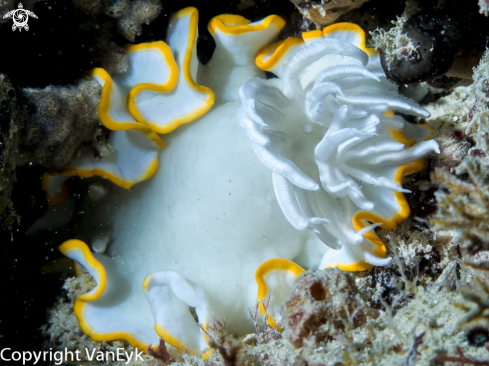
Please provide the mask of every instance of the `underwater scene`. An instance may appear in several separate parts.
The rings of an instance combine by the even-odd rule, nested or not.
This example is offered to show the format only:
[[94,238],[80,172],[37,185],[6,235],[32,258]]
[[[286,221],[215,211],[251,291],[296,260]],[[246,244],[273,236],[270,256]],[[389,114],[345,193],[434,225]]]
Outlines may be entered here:
[[0,230],[2,309],[0,320],[0,362],[15,365],[376,366],[434,366],[489,365],[489,0],[416,0],[64,0],[0,0]]

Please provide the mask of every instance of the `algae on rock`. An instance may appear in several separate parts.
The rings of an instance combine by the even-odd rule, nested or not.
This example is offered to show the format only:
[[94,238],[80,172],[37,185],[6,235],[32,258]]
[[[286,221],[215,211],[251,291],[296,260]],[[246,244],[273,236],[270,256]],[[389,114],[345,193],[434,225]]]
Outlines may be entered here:
[[74,0],[74,5],[87,14],[95,15],[104,14],[116,20],[118,30],[129,42],[134,42],[137,36],[141,34],[143,24],[148,24],[158,16],[162,10],[162,5],[160,0],[141,0],[137,1],[117,0]]
[[[440,208],[437,213],[431,221],[434,226],[434,230],[454,230],[457,236],[454,240],[463,242],[469,252],[473,254],[483,250],[489,250],[489,227],[487,218],[489,214],[489,151],[488,147],[489,119],[489,49],[484,55],[479,65],[474,71],[474,84],[465,89],[472,95],[470,112],[465,111],[465,121],[458,122],[460,126],[472,139],[475,144],[467,153],[459,165],[449,172],[440,167],[436,169],[433,178],[441,184],[441,189],[435,194]],[[450,174],[455,172],[459,177]]]
[[19,154],[17,158],[20,164],[29,162],[53,169],[60,168],[70,163],[82,146],[89,145],[93,147],[95,155],[104,156],[110,154],[110,147],[107,142],[108,130],[100,124],[97,114],[101,88],[97,82],[92,80],[82,80],[75,86],[49,86],[44,89],[27,88],[22,90],[23,105],[19,114],[19,123],[23,124],[19,144]]
[[15,156],[16,150],[16,145],[19,129],[16,123],[17,105],[16,93],[15,89],[8,79],[4,74],[0,74],[0,217],[2,221],[2,225],[4,229],[11,230],[12,226],[19,218],[15,212],[11,199],[11,195],[16,176],[15,172],[16,166]]
[[437,213],[431,221],[434,226],[434,230],[444,230],[448,229],[457,231],[457,236],[453,240],[464,243],[469,253],[474,254],[483,250],[489,250],[489,223],[488,219],[489,211],[489,159],[468,157],[455,170],[456,175],[467,174],[471,182],[464,181],[441,169],[435,171],[433,178],[440,183],[442,188],[435,193],[439,208]]

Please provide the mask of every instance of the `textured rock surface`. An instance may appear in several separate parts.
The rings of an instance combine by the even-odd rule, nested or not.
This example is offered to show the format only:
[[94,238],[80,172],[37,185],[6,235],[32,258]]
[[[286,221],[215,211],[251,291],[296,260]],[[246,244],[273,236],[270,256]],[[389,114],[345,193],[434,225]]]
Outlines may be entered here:
[[137,1],[117,0],[92,0],[88,1],[78,0],[74,1],[75,6],[87,14],[94,15],[104,14],[112,18],[116,18],[117,27],[118,31],[129,41],[134,42],[136,38],[142,31],[142,24],[148,24],[152,21],[160,14],[162,7],[160,0],[141,0]]
[[317,344],[322,341],[335,339],[337,334],[357,327],[366,322],[369,311],[365,306],[365,302],[355,284],[355,279],[352,274],[335,269],[327,269],[323,271],[314,270],[300,276],[296,282],[291,294],[284,303],[283,312],[283,317],[286,329],[284,335],[294,346],[301,347],[307,344]]
[[[489,34],[486,26],[487,18],[480,14],[476,2],[465,3],[428,0],[422,2],[414,0],[408,0],[405,4],[405,9],[401,16],[397,16],[397,21],[391,21],[395,26],[390,28],[379,24],[379,28],[372,32],[373,42],[376,48],[381,50],[381,54],[384,70],[391,78],[399,84],[405,84],[425,81],[430,90],[431,94],[445,95],[458,86],[466,86],[472,84],[472,70],[478,63],[486,47],[486,39]],[[427,103],[434,100],[436,97],[425,101]]]
[[456,241],[461,242],[471,254],[489,250],[487,216],[489,205],[489,193],[487,189],[489,182],[488,170],[489,162],[488,134],[489,130],[489,51],[486,51],[479,65],[474,72],[474,83],[466,90],[470,96],[470,103],[464,107],[465,114],[457,121],[458,127],[454,131],[460,140],[468,140],[472,146],[462,157],[460,165],[455,168],[449,170],[444,167],[437,168],[433,178],[438,181],[442,188],[436,192],[436,199],[439,204],[440,208],[432,220],[436,230],[452,230],[456,232]]
[[405,22],[402,29],[402,34],[406,36],[410,41],[409,45],[398,50],[399,56],[388,64],[386,52],[381,52],[381,58],[383,66],[388,78],[400,84],[405,84],[414,82],[431,80],[446,73],[452,66],[460,37],[460,34],[456,25],[448,14],[438,11],[431,11],[417,13]]
[[360,8],[367,0],[291,0],[297,7],[304,17],[323,27],[334,23],[341,16],[354,9]]
[[22,163],[30,162],[50,168],[62,167],[70,162],[80,148],[84,145],[91,145],[94,149],[94,154],[102,156],[109,154],[110,149],[106,142],[107,131],[98,120],[97,111],[101,88],[97,82],[92,80],[83,80],[75,86],[68,86],[64,87],[50,86],[44,89],[27,88],[22,91],[23,104],[19,117],[22,128],[19,147],[21,151],[17,159]]
[[4,228],[10,229],[13,223],[18,219],[13,209],[13,204],[11,200],[11,196],[13,185],[16,180],[15,167],[16,169],[15,154],[16,142],[18,133],[18,129],[15,119],[17,113],[16,106],[17,101],[16,96],[16,92],[13,86],[4,74],[0,74],[0,216]]

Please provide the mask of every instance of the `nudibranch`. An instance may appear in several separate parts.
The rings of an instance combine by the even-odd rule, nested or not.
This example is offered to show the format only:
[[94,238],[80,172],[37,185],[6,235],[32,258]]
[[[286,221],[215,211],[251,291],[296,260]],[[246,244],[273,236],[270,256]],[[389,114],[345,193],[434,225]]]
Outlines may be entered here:
[[[227,331],[239,335],[254,330],[246,312],[262,299],[267,299],[271,323],[280,321],[280,306],[304,267],[336,265],[352,270],[366,269],[373,264],[385,264],[385,247],[370,229],[380,223],[390,229],[407,216],[408,210],[400,185],[402,176],[421,168],[423,155],[438,148],[433,141],[416,142],[424,139],[426,134],[391,113],[390,109],[418,115],[427,115],[416,103],[399,97],[382,72],[377,53],[365,48],[363,31],[345,23],[321,32],[304,33],[304,40],[292,38],[270,46],[286,23],[276,15],[254,23],[237,15],[221,15],[213,18],[207,26],[217,45],[208,64],[201,65],[196,56],[198,12],[192,7],[173,14],[169,24],[167,41],[128,46],[129,68],[125,74],[110,75],[99,68],[91,73],[103,87],[99,110],[100,121],[113,132],[110,137],[114,152],[109,157],[95,158],[87,148],[62,174],[86,177],[99,175],[117,184],[105,197],[96,200],[94,214],[85,218],[76,238],[61,244],[60,251],[86,269],[95,280],[97,287],[75,300],[74,311],[84,332],[97,341],[123,339],[143,350],[162,339],[178,349],[198,354],[207,348],[207,341],[196,322],[206,327],[215,316],[227,318]],[[57,190],[48,187],[63,178],[45,180],[48,192],[56,202]],[[109,237],[107,251],[100,243],[100,236]],[[267,81],[265,70],[278,76]]]

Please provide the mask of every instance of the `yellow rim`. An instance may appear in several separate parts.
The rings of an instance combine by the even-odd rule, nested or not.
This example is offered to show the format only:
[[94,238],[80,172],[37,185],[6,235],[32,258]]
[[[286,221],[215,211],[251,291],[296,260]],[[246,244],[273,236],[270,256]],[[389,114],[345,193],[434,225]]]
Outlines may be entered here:
[[129,342],[131,346],[136,347],[140,350],[147,351],[148,345],[138,340],[130,333],[121,331],[108,333],[98,333],[93,330],[84,319],[83,312],[85,305],[100,298],[105,290],[107,282],[107,276],[103,265],[97,260],[94,257],[87,245],[83,242],[79,240],[74,239],[64,242],[59,248],[61,253],[68,256],[73,251],[80,251],[89,266],[97,272],[99,282],[96,287],[95,291],[79,296],[75,301],[74,306],[74,312],[80,326],[84,333],[88,335],[95,341],[111,341],[119,339],[123,339]]
[[320,30],[311,30],[313,31],[303,32],[301,35],[304,41],[308,41],[312,39],[319,38],[323,37],[323,32]]
[[[367,211],[362,211],[355,214],[352,220],[355,229],[359,230],[368,225],[367,221],[377,223],[382,222],[381,228],[392,230],[405,220],[410,214],[410,208],[406,199],[402,192],[394,192],[395,197],[400,207],[400,212],[389,219],[380,216]],[[403,177],[420,171],[424,168],[424,157],[413,161],[413,163],[399,167],[396,172],[394,180],[400,185],[402,185]],[[384,257],[386,250],[385,245],[373,230],[363,235],[366,239],[373,243],[376,247],[373,254],[379,257]],[[363,271],[371,268],[374,266],[362,261],[350,264],[334,263],[326,267],[337,267],[345,271]],[[402,143],[408,148],[416,144],[416,139],[407,139],[401,131],[390,130],[390,132],[395,141]]]
[[317,30],[302,33],[302,39],[295,37],[290,37],[283,41],[264,47],[260,50],[256,59],[256,63],[259,68],[266,71],[270,70],[278,64],[291,49],[301,44],[305,41],[308,41],[338,32],[346,32],[350,31],[356,33],[359,38],[359,43],[354,45],[366,52],[369,57],[378,56],[379,52],[372,48],[367,48],[365,42],[365,33],[358,25],[350,23],[337,23],[324,28],[323,31]]
[[171,16],[170,22],[175,19],[179,19],[185,16],[190,17],[189,24],[188,41],[181,71],[188,86],[197,93],[207,94],[207,99],[203,101],[202,105],[191,112],[184,116],[178,117],[168,123],[164,126],[159,126],[146,121],[144,122],[151,126],[156,131],[161,134],[165,134],[170,132],[182,125],[190,122],[200,117],[209,111],[212,106],[213,106],[215,98],[213,91],[209,88],[196,84],[191,75],[190,68],[195,45],[196,41],[198,21],[198,10],[192,7],[189,7],[181,10]]
[[[264,315],[265,311],[264,306],[262,300],[266,301],[266,300],[270,293],[269,288],[264,278],[271,272],[277,270],[286,271],[297,277],[306,271],[303,268],[291,261],[286,259],[279,258],[277,259],[272,259],[265,262],[259,266],[255,274],[255,278],[258,285],[258,302],[261,302],[259,306],[260,312]],[[273,320],[272,314],[268,313],[269,318],[268,319],[269,324],[273,327],[278,324]]]
[[[192,354],[196,354],[199,352],[192,352],[187,345],[174,336],[160,325],[156,323],[154,328],[159,337],[179,351],[186,351]],[[142,288],[144,291],[148,291],[151,278],[151,274],[144,279]],[[205,329],[207,329],[207,325],[205,322],[204,325]]]
[[166,147],[166,145],[157,134],[157,133],[150,128],[140,123],[131,121],[121,122],[115,120],[110,117],[110,104],[113,82],[109,74],[104,69],[98,68],[94,68],[89,76],[99,79],[103,83],[101,99],[99,103],[98,114],[99,118],[103,125],[109,129],[114,131],[137,130],[143,133],[160,148]]
[[139,84],[132,88],[127,96],[127,107],[131,114],[137,121],[146,125],[158,132],[157,129],[162,127],[147,121],[137,107],[136,100],[140,93],[146,90],[150,90],[162,93],[168,92],[174,89],[177,84],[179,75],[178,68],[170,48],[167,44],[161,41],[156,41],[158,42],[145,43],[137,45],[126,45],[125,48],[129,53],[154,49],[158,50],[162,55],[166,63],[170,70],[170,74],[166,83],[162,84],[145,83]]
[[60,205],[68,198],[69,194],[69,187],[65,182],[61,183],[60,192],[54,195],[52,195],[47,192],[51,183],[52,175],[44,173],[41,179],[41,189],[46,192],[46,199],[48,206],[52,207],[56,207]]
[[193,354],[197,354],[199,352],[192,352],[187,345],[186,345],[178,339],[172,335],[162,327],[160,325],[156,324],[154,328],[159,337],[163,339],[164,341],[172,346],[180,352],[186,351],[189,353]]
[[223,14],[212,18],[208,25],[208,29],[211,35],[215,35],[218,31],[224,34],[235,36],[251,32],[259,31],[267,29],[272,25],[274,25],[280,30],[284,27],[286,22],[280,17],[276,15],[271,15],[259,22],[251,25],[251,21],[239,15]]
[[[109,114],[110,106],[111,94],[113,82],[109,74],[103,69],[97,68],[92,70],[90,76],[99,79],[103,85],[101,98],[99,104],[98,112],[99,118],[103,125],[111,130],[116,131],[134,130],[139,131],[144,134],[160,149],[166,147],[165,142],[149,127],[137,122],[119,122],[112,119]],[[87,178],[94,176],[99,176],[109,180],[115,184],[123,188],[128,189],[138,182],[152,177],[156,171],[158,166],[158,161],[154,160],[150,165],[146,172],[139,178],[135,181],[129,181],[117,176],[113,173],[100,168],[86,169],[78,168],[64,169],[49,174],[56,175],[72,175]]]
[[84,178],[89,178],[95,176],[99,176],[108,180],[121,187],[121,188],[128,189],[132,187],[136,183],[151,178],[156,172],[159,164],[158,160],[154,159],[150,164],[148,168],[144,174],[135,181],[125,180],[115,175],[114,173],[106,171],[100,168],[88,169],[75,168],[71,169],[67,169],[57,172],[52,172],[51,175],[71,175],[78,176]]
[[355,45],[367,53],[369,57],[376,56],[380,55],[380,51],[377,51],[373,48],[367,48],[365,42],[366,40],[365,33],[360,26],[352,23],[337,23],[329,26],[323,29],[323,34],[328,35],[334,33],[334,32],[349,31],[356,33],[360,37],[360,41],[359,45]]
[[286,39],[264,47],[259,51],[255,61],[258,68],[263,70],[268,71],[274,68],[285,55],[293,48],[301,45],[304,43],[302,39],[298,37],[290,37]]

